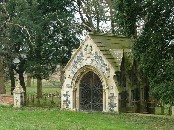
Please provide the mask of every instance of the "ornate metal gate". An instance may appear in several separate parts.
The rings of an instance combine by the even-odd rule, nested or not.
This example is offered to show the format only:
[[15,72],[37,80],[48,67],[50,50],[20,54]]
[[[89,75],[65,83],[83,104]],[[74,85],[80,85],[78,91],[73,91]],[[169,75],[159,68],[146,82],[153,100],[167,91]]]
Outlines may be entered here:
[[91,71],[89,71],[89,72],[85,74],[82,78],[80,82],[80,110],[91,111],[102,111],[103,109],[103,88],[102,83],[99,77],[98,76],[98,75]]

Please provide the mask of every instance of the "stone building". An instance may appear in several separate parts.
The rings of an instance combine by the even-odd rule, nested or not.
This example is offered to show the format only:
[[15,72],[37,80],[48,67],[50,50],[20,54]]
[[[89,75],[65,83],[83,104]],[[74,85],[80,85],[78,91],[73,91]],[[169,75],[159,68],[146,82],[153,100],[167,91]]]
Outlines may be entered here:
[[146,100],[148,99],[148,88],[143,77],[137,73],[137,68],[132,55],[131,48],[133,44],[133,41],[127,37],[110,35],[94,34],[90,34],[81,45],[78,49],[74,51],[71,58],[67,64],[64,69],[65,73],[64,75],[65,77],[61,92],[61,108],[64,109],[80,111],[102,111],[106,112],[110,111],[121,112],[119,111],[126,112],[126,111],[133,112],[147,112],[147,104]]

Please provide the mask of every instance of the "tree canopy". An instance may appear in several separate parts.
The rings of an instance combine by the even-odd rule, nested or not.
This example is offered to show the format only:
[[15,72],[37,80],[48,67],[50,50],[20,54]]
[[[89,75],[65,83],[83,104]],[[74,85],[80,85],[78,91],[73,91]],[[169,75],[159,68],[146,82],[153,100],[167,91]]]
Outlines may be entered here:
[[147,5],[145,10],[146,12],[145,18],[144,25],[143,29],[134,46],[134,54],[136,59],[139,64],[139,67],[148,78],[151,89],[152,94],[158,99],[162,99],[165,103],[169,103],[172,104],[174,100],[174,68],[174,46],[173,42],[174,38],[174,2],[169,0],[162,1],[154,0],[150,0],[152,1],[147,1],[148,3],[148,7]]
[[1,17],[3,17],[0,22],[2,23],[1,26],[2,31],[1,38],[4,42],[1,42],[1,52],[6,58],[7,62],[12,69],[19,73],[19,77],[21,85],[25,88],[25,85],[23,75],[24,71],[29,72],[34,78],[44,79],[49,77],[49,75],[53,73],[55,69],[58,64],[65,64],[70,57],[72,49],[76,48],[79,44],[79,40],[77,37],[79,32],[74,25],[74,10],[73,1],[67,0],[51,0],[53,1],[43,0],[10,0],[5,3],[1,4]]
[[[150,86],[152,94],[157,98],[162,100],[166,103],[172,104],[174,100],[174,53],[174,1],[170,0],[99,0],[101,1],[91,0],[87,1],[83,0],[36,0],[10,0],[5,4],[0,4],[0,33],[1,53],[5,57],[7,62],[11,68],[23,74],[24,71],[30,72],[32,76],[41,79],[46,78],[53,72],[57,65],[59,63],[63,64],[67,62],[70,57],[72,49],[76,48],[80,44],[77,37],[80,30],[78,25],[75,22],[74,17],[75,13],[78,13],[81,22],[82,28],[88,31],[101,32],[106,32],[104,29],[108,23],[111,29],[108,31],[116,34],[122,34],[134,38],[136,42],[135,43],[133,49],[134,56],[139,67],[139,71],[145,75]],[[16,64],[12,64],[16,57],[20,62]]]

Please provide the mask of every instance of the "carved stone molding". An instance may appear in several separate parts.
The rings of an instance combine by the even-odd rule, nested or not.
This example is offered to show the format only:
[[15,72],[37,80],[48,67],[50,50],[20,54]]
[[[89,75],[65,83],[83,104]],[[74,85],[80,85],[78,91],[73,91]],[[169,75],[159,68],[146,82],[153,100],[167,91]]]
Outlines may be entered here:
[[[96,68],[100,71],[108,78],[109,78],[110,69],[108,65],[105,61],[101,55],[99,55],[99,54],[96,50],[93,54],[92,51],[91,53],[92,49],[92,47],[90,47],[91,49],[88,50],[90,52],[83,52],[82,50],[75,58],[69,70],[70,72],[71,70],[71,75],[73,75],[82,67],[86,65],[90,65]],[[86,46],[86,50],[87,51],[87,48],[89,48],[89,46]],[[89,58],[87,55],[90,54]],[[87,58],[89,62],[86,61]],[[87,53],[87,54],[86,56],[85,53]],[[71,77],[70,75],[69,77]]]
[[84,55],[82,51],[79,53],[79,56],[78,54],[71,65],[69,72],[70,70],[71,72],[71,74],[74,75],[77,71],[79,68],[79,66],[82,66],[82,63],[84,59]]
[[114,57],[117,64],[120,70],[120,68],[123,56],[123,49],[113,49],[111,52],[113,56]]
[[108,102],[109,110],[110,111],[114,111],[114,108],[117,107],[117,103],[114,102],[114,101],[116,98],[116,96],[114,96],[114,93],[110,93],[109,97],[107,98],[111,101]]
[[65,95],[64,93],[63,96],[65,100],[63,100],[63,104],[65,104],[66,109],[68,109],[70,104],[70,99],[69,98],[70,96],[69,91],[66,91]]
[[72,85],[70,84],[66,84],[67,89],[68,88],[72,88]]
[[87,58],[90,58],[92,54],[93,49],[92,45],[87,44],[84,49],[85,54]]

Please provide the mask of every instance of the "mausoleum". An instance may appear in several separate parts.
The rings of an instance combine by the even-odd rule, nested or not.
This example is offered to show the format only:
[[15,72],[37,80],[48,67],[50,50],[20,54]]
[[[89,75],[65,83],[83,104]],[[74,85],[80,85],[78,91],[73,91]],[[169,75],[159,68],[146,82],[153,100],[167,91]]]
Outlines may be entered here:
[[127,111],[138,112],[147,111],[147,106],[145,103],[148,97],[147,98],[148,87],[144,81],[142,76],[137,73],[136,63],[134,61],[133,56],[131,50],[133,43],[132,39],[122,36],[95,34],[90,34],[80,46],[78,49],[74,50],[71,58],[63,70],[65,71],[64,76],[65,77],[61,92],[61,108],[64,109],[80,111],[105,111],[103,112],[113,111],[117,112],[122,111]]

